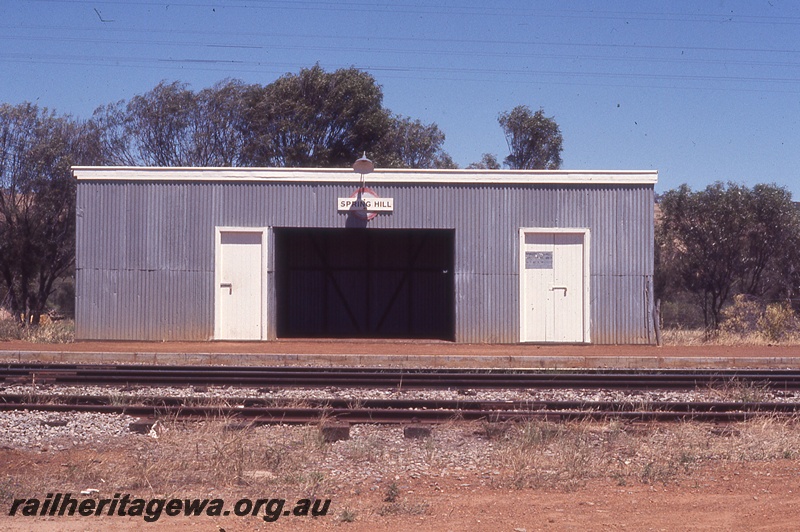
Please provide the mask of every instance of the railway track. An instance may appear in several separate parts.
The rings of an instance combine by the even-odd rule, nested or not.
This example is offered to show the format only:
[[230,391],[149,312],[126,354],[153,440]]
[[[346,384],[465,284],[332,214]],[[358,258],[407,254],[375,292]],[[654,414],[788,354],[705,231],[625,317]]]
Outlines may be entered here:
[[[281,388],[361,388],[470,390],[475,389],[542,389],[573,388],[577,389],[688,390],[735,384],[777,390],[800,390],[800,372],[791,370],[488,370],[362,368],[103,365],[37,364],[8,364],[0,367],[0,382],[4,385],[22,384],[131,387],[154,386],[201,387],[210,386]],[[310,423],[329,420],[351,423],[441,423],[455,420],[518,421],[524,420],[617,419],[636,421],[694,420],[728,422],[745,420],[757,416],[798,416],[800,403],[766,402],[540,401],[410,400],[387,399],[345,400],[335,399],[292,401],[251,398],[217,399],[214,404],[193,398],[123,396],[117,393],[104,396],[37,394],[0,394],[0,410],[34,410],[58,412],[85,411],[124,414],[143,418],[200,419],[223,417],[250,423]]]
[[372,399],[361,400],[317,399],[304,401],[248,398],[230,398],[210,404],[208,399],[149,396],[142,397],[8,394],[0,394],[0,410],[33,410],[55,412],[96,412],[128,415],[150,419],[198,420],[220,418],[256,424],[295,423],[314,423],[322,420],[349,423],[442,423],[460,420],[498,422],[539,420],[560,421],[579,419],[619,419],[631,421],[667,421],[688,420],[726,422],[741,421],[764,415],[794,417],[800,412],[800,403],[770,402],[689,402],[549,401],[503,401]]
[[0,367],[0,383],[8,384],[29,383],[38,384],[172,386],[295,387],[333,387],[416,389],[472,389],[581,388],[682,390],[716,386],[734,382],[746,385],[757,385],[773,389],[800,390],[800,370],[614,370],[610,369],[590,370],[483,370],[307,367],[213,366],[29,364],[7,364]]

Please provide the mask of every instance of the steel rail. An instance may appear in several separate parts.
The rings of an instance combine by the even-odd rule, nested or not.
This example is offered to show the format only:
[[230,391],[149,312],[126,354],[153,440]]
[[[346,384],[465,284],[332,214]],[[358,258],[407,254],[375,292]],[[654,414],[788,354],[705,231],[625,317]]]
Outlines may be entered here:
[[303,408],[233,408],[211,407],[156,407],[112,405],[60,405],[18,404],[16,409],[62,412],[95,412],[115,414],[125,414],[137,417],[183,420],[207,420],[213,418],[223,418],[257,424],[301,424],[329,421],[356,423],[393,424],[424,423],[443,423],[457,421],[475,421],[502,422],[536,420],[559,421],[583,419],[603,420],[620,419],[631,421],[699,421],[732,422],[763,417],[765,413],[749,411],[727,412],[619,411],[551,411],[530,412],[510,411],[488,412],[484,410],[431,410],[369,409]]
[[618,419],[633,421],[665,421],[688,420],[726,422],[739,421],[766,416],[795,417],[800,410],[800,403],[698,402],[667,402],[637,403],[608,401],[488,401],[364,400],[354,407],[351,401],[336,399],[322,399],[309,406],[266,405],[254,406],[259,400],[245,399],[242,404],[233,406],[229,404],[203,405],[183,404],[186,398],[163,397],[125,398],[138,404],[112,404],[119,401],[120,397],[98,396],[28,396],[21,394],[0,395],[0,410],[33,410],[53,412],[94,412],[131,415],[137,417],[188,420],[220,418],[256,424],[277,423],[312,423],[324,420],[351,423],[442,423],[456,420],[502,422],[531,420]]
[[800,389],[800,370],[693,370],[689,371],[657,370],[466,370],[374,368],[184,366],[91,365],[45,364],[9,364],[0,367],[0,380],[6,384],[25,383],[128,385],[214,386],[263,387],[269,386],[292,387],[360,387],[413,389],[436,388],[462,389],[479,388],[492,389],[548,388],[678,389],[688,389],[737,383],[748,385],[754,384],[775,389]]
[[324,409],[369,409],[442,410],[525,411],[533,412],[548,411],[566,411],[571,410],[613,412],[633,411],[694,412],[722,412],[745,411],[764,413],[791,413],[800,412],[800,402],[749,401],[610,401],[562,400],[456,400],[426,399],[360,399],[318,398],[300,399],[236,397],[213,398],[197,397],[89,395],[40,394],[0,394],[0,410],[14,409],[15,405],[104,406],[123,406],[205,408],[283,408],[294,407]]

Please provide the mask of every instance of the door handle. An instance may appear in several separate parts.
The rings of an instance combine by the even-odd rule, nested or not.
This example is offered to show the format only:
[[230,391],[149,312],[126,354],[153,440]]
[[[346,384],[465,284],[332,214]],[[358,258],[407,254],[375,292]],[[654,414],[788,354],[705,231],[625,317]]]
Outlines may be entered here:
[[565,286],[554,286],[549,289],[552,291],[559,290],[563,290],[564,292],[564,296],[568,295],[567,294],[567,287]]
[[220,283],[220,287],[223,288],[228,288],[229,290],[229,295],[232,294],[232,283]]

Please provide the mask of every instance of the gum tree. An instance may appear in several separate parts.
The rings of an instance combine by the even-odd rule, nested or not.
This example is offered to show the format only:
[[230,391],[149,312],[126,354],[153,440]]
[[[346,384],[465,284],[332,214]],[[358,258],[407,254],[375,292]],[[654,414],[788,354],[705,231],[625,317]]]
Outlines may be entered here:
[[366,151],[381,167],[444,168],[456,167],[451,157],[443,150],[444,134],[436,125],[393,114],[382,106],[383,95],[381,88],[370,74],[351,68],[327,72],[318,65],[295,74],[287,74],[267,85],[249,85],[237,80],[226,80],[195,93],[184,83],[163,81],[147,93],[97,108],[92,118],[101,134],[104,158],[109,164],[137,166],[211,166],[348,167]]
[[409,117],[391,116],[388,131],[384,134],[376,150],[375,156],[376,162],[380,167],[399,168],[456,168],[452,159],[443,149],[445,138],[444,134],[435,123],[427,125]]
[[499,123],[504,132],[510,152],[504,161],[507,167],[511,169],[559,169],[562,163],[561,155],[563,139],[558,125],[552,117],[546,117],[542,108],[533,113],[528,106],[520,105],[508,112],[501,113],[498,118]]
[[480,161],[472,163],[467,166],[468,169],[490,169],[494,170],[502,168],[497,159],[496,155],[489,153],[483,153]]
[[99,107],[94,113],[93,120],[101,132],[105,159],[111,164],[157,166],[239,166],[245,164],[243,156],[247,125],[244,120],[246,96],[252,88],[239,81],[225,80],[195,94],[186,84],[162,82],[145,94],[135,96],[128,102],[123,101]]
[[25,324],[37,324],[54,289],[54,283],[73,267],[75,255],[75,183],[70,171],[72,165],[99,163],[99,145],[97,131],[90,123],[79,122],[27,103],[15,106],[0,104],[0,275],[4,289],[0,298],[18,320]]
[[797,249],[800,242],[800,217],[788,191],[774,185],[757,185],[751,189],[734,183],[724,184],[718,182],[694,193],[686,184],[661,196],[660,206],[662,215],[657,232],[657,284],[665,292],[677,289],[693,294],[702,310],[707,330],[718,329],[722,309],[735,294],[741,293],[762,298],[776,299],[793,297],[797,291]]
[[373,153],[390,126],[389,112],[382,107],[383,91],[370,74],[354,68],[341,69],[328,73],[317,65],[294,74],[286,74],[267,86],[253,88],[248,95],[246,160],[250,166],[306,167],[348,167],[364,152]]

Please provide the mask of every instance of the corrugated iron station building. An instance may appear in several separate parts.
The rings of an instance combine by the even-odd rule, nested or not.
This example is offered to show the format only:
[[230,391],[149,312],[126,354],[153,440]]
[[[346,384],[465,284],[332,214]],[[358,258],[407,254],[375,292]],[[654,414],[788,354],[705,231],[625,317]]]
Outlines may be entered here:
[[147,340],[269,340],[291,338],[389,338],[436,339],[467,343],[536,343],[654,344],[653,311],[653,232],[655,171],[380,170],[362,176],[347,169],[78,167],[72,169],[77,181],[76,337],[80,339]]

